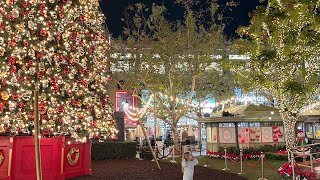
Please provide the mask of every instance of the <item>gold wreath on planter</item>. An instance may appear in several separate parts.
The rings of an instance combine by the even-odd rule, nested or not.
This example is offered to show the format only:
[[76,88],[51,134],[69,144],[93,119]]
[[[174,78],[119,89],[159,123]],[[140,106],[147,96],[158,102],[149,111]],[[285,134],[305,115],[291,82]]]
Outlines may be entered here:
[[[78,162],[79,158],[79,148],[71,148],[67,155],[67,159],[69,164],[73,166],[74,165]],[[74,154],[74,160],[72,157]]]
[[3,154],[1,150],[0,152],[0,167],[1,167],[4,161],[4,159],[5,159]]

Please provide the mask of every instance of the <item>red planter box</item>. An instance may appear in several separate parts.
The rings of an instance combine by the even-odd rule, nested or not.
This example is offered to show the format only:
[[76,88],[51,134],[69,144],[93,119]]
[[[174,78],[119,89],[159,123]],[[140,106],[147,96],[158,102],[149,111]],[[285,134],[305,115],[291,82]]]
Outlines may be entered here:
[[[77,143],[65,137],[55,137],[51,138],[41,138],[40,141],[41,158],[42,174],[43,180],[61,180],[78,176],[91,175],[91,144],[89,141],[86,143]],[[0,136],[0,180],[36,180],[34,141],[34,137],[12,137]]]

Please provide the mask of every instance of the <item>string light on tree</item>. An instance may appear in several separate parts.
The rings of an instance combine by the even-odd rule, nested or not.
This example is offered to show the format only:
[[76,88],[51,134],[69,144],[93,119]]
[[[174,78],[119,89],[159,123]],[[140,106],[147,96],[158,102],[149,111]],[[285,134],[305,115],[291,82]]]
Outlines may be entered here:
[[0,2],[0,62],[1,66],[0,75],[1,82],[0,93],[1,98],[0,103],[0,133],[8,133],[16,135],[32,133],[33,121],[33,104],[32,104],[34,84],[38,80],[40,89],[39,106],[40,120],[42,135],[47,136],[66,134],[83,141],[90,137],[100,136],[115,137],[116,130],[111,116],[112,112],[105,89],[107,82],[107,60],[105,56],[110,45],[105,37],[104,17],[99,8],[98,0],[66,0],[62,1],[56,0],[8,0]]

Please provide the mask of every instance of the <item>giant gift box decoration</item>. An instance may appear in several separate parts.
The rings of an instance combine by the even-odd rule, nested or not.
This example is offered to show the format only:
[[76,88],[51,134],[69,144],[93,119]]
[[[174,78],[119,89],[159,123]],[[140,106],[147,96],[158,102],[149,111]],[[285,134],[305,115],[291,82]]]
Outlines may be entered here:
[[[65,137],[55,137],[51,138],[40,138],[41,159],[41,163],[43,180],[61,180],[78,176],[91,175],[91,142],[81,143],[77,142]],[[0,180],[36,180],[35,156],[34,149],[34,140],[32,136],[20,137],[0,136]]]

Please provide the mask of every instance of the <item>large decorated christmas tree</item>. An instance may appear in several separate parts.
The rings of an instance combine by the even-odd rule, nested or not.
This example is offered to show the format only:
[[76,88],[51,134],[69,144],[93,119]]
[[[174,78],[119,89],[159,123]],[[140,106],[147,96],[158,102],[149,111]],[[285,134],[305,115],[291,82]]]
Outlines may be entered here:
[[104,136],[113,138],[116,132],[106,89],[107,80],[107,63],[106,54],[109,47],[105,31],[103,14],[99,11],[99,4],[97,0],[0,0],[0,7],[0,93],[0,133],[16,135],[32,134],[34,117],[33,108],[33,91],[38,85],[39,91],[39,107],[41,130],[42,134],[47,136],[58,135],[69,135],[80,140],[84,140],[88,137]]

